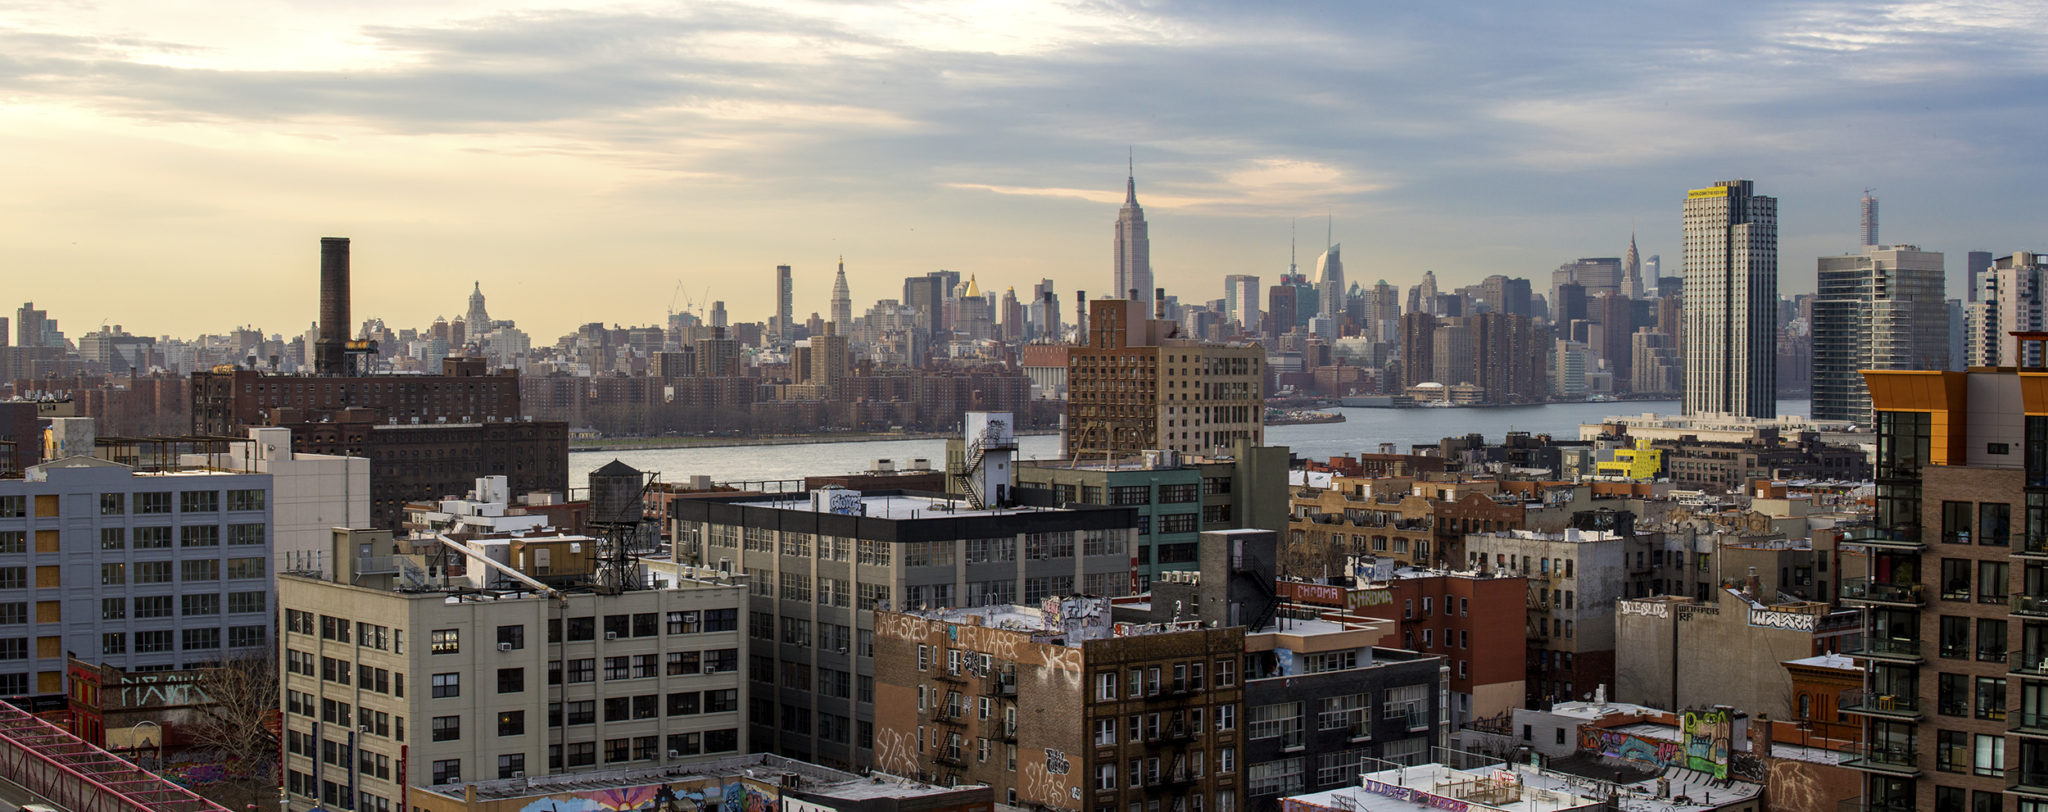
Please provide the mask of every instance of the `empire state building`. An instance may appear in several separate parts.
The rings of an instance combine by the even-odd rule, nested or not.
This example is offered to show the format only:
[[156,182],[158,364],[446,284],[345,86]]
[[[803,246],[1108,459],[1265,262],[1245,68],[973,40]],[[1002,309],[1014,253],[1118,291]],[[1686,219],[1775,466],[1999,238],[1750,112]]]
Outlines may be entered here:
[[1115,226],[1114,245],[1114,284],[1112,297],[1133,299],[1146,305],[1143,312],[1150,314],[1154,291],[1153,276],[1149,258],[1149,241],[1147,227],[1143,212],[1135,197],[1134,173],[1127,177],[1127,198],[1121,209]]

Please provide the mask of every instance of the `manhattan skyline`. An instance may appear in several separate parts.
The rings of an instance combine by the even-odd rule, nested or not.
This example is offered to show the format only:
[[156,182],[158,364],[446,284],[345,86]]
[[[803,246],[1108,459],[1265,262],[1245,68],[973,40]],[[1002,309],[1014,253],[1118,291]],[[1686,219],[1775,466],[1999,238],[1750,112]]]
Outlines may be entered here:
[[[703,6],[688,12],[440,4],[429,10],[356,3],[302,10],[248,4],[196,19],[141,4],[0,11],[0,38],[19,67],[1,74],[0,153],[12,157],[3,234],[20,293],[81,331],[107,321],[145,335],[213,333],[244,322],[291,335],[310,323],[303,245],[318,235],[355,238],[358,312],[409,325],[453,315],[475,280],[534,336],[559,335],[586,321],[657,323],[679,278],[747,321],[769,314],[761,293],[776,264],[795,266],[795,317],[827,312],[835,259],[844,253],[857,303],[882,297],[908,275],[953,268],[1000,289],[1052,278],[1063,292],[1108,293],[1101,226],[1123,196],[1113,159],[1133,144],[1151,230],[1155,283],[1187,302],[1220,297],[1225,274],[1280,274],[1289,218],[1333,213],[1356,280],[1412,285],[1429,269],[1449,288],[1496,273],[1533,278],[1575,257],[1621,255],[1633,223],[1643,255],[1680,253],[1673,203],[1705,177],[1752,177],[1782,200],[1780,250],[1788,269],[1855,248],[1860,190],[1881,189],[1893,239],[1960,256],[2040,247],[2025,204],[2048,166],[2020,131],[1997,125],[2045,90],[2038,6],[1798,3],[1753,10],[1256,8],[1189,6]],[[1805,271],[1785,274],[1783,294],[1813,290]]]

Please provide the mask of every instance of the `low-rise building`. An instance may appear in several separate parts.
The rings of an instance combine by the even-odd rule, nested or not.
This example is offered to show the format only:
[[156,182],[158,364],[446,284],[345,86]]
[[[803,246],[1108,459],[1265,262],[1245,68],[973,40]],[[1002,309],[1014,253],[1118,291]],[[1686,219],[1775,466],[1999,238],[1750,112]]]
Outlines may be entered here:
[[1690,707],[1728,704],[1781,719],[1800,719],[1792,675],[1782,663],[1841,650],[1860,630],[1860,615],[1853,611],[1834,611],[1828,604],[1815,602],[1766,603],[1733,589],[1717,589],[1709,602],[1668,595],[1615,602],[1616,679],[1611,693],[1620,701],[1674,710]]

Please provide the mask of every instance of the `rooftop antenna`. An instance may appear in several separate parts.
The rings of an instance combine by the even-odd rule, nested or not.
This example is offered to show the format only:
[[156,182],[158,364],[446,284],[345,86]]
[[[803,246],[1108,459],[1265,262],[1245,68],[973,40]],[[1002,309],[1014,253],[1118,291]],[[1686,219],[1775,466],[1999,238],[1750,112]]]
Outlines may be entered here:
[[1297,267],[1296,242],[1296,237],[1298,218],[1290,218],[1290,258],[1289,275],[1295,274]]

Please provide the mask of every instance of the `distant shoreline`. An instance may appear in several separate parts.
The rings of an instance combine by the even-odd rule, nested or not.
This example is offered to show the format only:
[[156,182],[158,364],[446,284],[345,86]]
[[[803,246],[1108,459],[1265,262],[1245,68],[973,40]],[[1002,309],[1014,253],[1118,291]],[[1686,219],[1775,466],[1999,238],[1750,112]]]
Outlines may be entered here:
[[[587,452],[661,450],[692,448],[714,448],[819,444],[862,442],[949,439],[959,436],[957,431],[938,432],[904,432],[868,433],[854,432],[756,437],[691,437],[613,438],[573,442],[568,449],[570,453]],[[1056,429],[1017,430],[1016,436],[1053,435],[1059,433]]]

